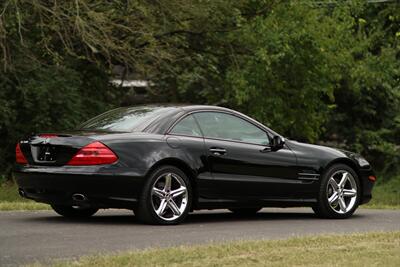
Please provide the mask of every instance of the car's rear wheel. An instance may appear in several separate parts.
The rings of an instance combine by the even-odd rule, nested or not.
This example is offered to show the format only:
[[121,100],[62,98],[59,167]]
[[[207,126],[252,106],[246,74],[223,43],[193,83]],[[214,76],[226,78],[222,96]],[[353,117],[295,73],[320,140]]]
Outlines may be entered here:
[[179,169],[173,166],[161,166],[151,173],[144,187],[143,193],[139,201],[139,205],[137,209],[137,215],[140,220],[146,223],[155,224],[177,224],[183,221],[189,212],[192,196],[190,183],[188,177]]
[[253,207],[249,208],[230,208],[229,210],[235,214],[241,216],[248,216],[256,214],[256,213],[262,209],[262,207]]
[[359,179],[355,171],[347,165],[341,164],[337,164],[330,167],[323,176],[321,182],[320,190],[318,198],[318,204],[313,209],[316,214],[321,217],[328,218],[341,219],[350,217],[358,207],[361,193]]
[[85,207],[74,206],[60,205],[51,205],[51,206],[56,213],[65,217],[70,218],[86,218],[91,216],[95,214],[98,210],[97,208]]

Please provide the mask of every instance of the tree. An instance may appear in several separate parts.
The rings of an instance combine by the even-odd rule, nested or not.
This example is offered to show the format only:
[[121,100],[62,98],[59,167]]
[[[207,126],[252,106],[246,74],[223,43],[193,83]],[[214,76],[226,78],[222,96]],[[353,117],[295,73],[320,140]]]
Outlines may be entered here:
[[374,162],[376,168],[384,172],[397,172],[400,161],[400,48],[400,7],[398,3],[385,5],[353,5],[348,8],[339,10],[333,15],[337,20],[345,16],[349,19],[349,29],[352,33],[344,43],[344,49],[349,55],[343,65],[335,91],[335,108],[331,110],[324,139],[334,136],[336,140],[344,141],[346,148],[361,152]]
[[285,136],[311,142],[334,141],[336,145],[363,153],[383,170],[399,166],[400,107],[399,78],[400,3],[367,3],[363,1],[339,2],[326,5],[312,2],[265,0],[168,0],[146,1],[128,0],[106,1],[80,0],[73,1],[5,0],[0,4],[0,165],[0,172],[10,169],[16,140],[33,131],[58,130],[70,128],[91,116],[123,103],[123,91],[108,84],[114,65],[123,66],[125,74],[134,74],[136,78],[149,80],[154,84],[148,92],[152,97],[166,101],[221,105],[241,110],[272,127]]

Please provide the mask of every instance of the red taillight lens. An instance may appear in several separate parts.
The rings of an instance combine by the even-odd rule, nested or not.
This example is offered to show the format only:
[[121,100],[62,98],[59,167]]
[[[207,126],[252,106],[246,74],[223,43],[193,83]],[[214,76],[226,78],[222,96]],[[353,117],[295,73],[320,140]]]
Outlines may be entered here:
[[22,152],[21,147],[20,149],[20,145],[19,142],[16,146],[16,163],[26,165],[24,164],[28,164],[27,160]]
[[111,164],[117,161],[118,157],[114,154],[115,153],[106,146],[100,142],[94,142],[80,149],[77,153],[67,164],[68,165],[80,166],[81,165],[92,165]]
[[54,138],[59,136],[56,134],[40,134],[39,137],[46,138]]

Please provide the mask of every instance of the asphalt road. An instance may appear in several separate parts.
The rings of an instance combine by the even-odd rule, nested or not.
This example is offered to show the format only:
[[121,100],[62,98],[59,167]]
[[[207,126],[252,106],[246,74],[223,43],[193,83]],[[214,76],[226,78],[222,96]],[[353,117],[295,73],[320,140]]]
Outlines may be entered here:
[[400,211],[360,209],[351,219],[343,220],[325,220],[316,218],[310,209],[303,208],[299,209],[265,209],[256,215],[249,217],[239,217],[225,210],[207,211],[196,212],[188,216],[187,221],[183,224],[175,226],[152,226],[139,224],[131,212],[122,210],[111,210],[101,211],[91,218],[86,220],[72,221],[61,217],[50,211],[24,212],[0,212],[0,266],[13,266],[37,261],[44,262],[61,259],[69,259],[92,253],[112,252],[136,249],[216,242],[222,242],[232,240],[275,239],[325,233],[345,233],[375,231],[387,231],[400,230]]

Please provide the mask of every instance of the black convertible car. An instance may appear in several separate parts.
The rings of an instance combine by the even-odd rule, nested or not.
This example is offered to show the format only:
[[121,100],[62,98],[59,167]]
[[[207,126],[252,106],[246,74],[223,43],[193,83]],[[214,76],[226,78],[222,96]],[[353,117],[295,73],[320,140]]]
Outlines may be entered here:
[[85,217],[93,215],[99,208],[130,208],[142,222],[157,224],[175,224],[181,222],[191,210],[225,208],[239,214],[255,213],[263,207],[311,206],[317,215],[328,218],[346,218],[352,215],[359,205],[370,201],[373,184],[376,178],[368,162],[358,154],[327,147],[307,144],[285,139],[274,131],[251,118],[233,110],[214,106],[166,105],[150,105],[136,107],[115,109],[98,116],[84,123],[76,130],[66,132],[35,134],[19,142],[16,147],[16,166],[14,172],[21,196],[51,205],[56,212],[67,217]]

